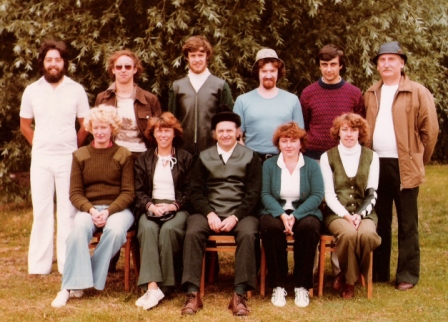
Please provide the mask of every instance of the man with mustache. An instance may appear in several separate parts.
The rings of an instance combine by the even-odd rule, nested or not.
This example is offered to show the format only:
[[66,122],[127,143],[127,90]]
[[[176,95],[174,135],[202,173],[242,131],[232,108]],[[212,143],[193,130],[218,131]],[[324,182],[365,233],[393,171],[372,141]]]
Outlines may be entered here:
[[28,257],[28,274],[47,274],[51,272],[53,257],[54,203],[54,194],[56,190],[57,210],[57,253],[58,271],[62,274],[64,267],[66,252],[66,240],[71,230],[72,222],[76,212],[69,199],[69,191],[72,154],[85,140],[87,133],[81,125],[77,134],[75,127],[76,118],[82,125],[84,117],[89,113],[89,102],[85,91],[82,86],[65,75],[68,69],[68,53],[66,45],[62,42],[53,40],[45,40],[42,44],[38,56],[38,65],[43,77],[26,87],[22,97],[20,116],[20,129],[27,141],[32,145],[30,178],[33,209],[33,220]]
[[405,291],[413,288],[418,283],[420,272],[420,251],[418,229],[418,210],[417,201],[419,190],[419,185],[424,181],[425,173],[424,166],[430,161],[437,139],[439,125],[433,97],[429,90],[419,83],[411,81],[404,72],[404,68],[407,58],[397,41],[382,44],[373,60],[382,79],[368,89],[364,96],[366,111],[366,119],[369,124],[373,140],[373,149],[378,154],[380,162],[380,171],[377,202],[375,208],[378,218],[377,231],[382,240],[381,245],[374,251],[373,268],[373,282],[389,282],[390,271],[392,208],[395,202],[398,222],[398,261],[396,275],[396,289]]
[[233,100],[229,86],[226,81],[211,74],[207,66],[212,56],[213,50],[211,45],[203,36],[191,36],[185,43],[182,48],[183,54],[188,64],[189,70],[187,76],[175,81],[170,90],[169,95],[168,110],[175,115],[180,122],[184,131],[182,148],[196,156],[202,151],[210,147],[215,144],[210,126],[211,119],[217,112],[219,106],[223,104],[232,109],[233,107]]
[[257,152],[262,161],[274,155],[278,154],[278,150],[274,145],[272,141],[273,134],[277,127],[287,122],[294,121],[302,128],[304,128],[304,124],[301,105],[297,96],[277,87],[277,81],[284,76],[286,71],[284,62],[278,58],[277,53],[272,49],[265,48],[258,51],[256,57],[256,61],[252,68],[252,76],[259,81],[259,87],[247,93],[240,95],[235,102],[234,112],[240,116],[242,121],[241,130],[245,135],[245,145],[249,148]]

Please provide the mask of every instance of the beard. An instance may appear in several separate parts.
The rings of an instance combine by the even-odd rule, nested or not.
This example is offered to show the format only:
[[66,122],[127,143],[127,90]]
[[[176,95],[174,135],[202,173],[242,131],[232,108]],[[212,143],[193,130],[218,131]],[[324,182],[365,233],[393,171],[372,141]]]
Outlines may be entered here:
[[55,74],[51,73],[50,70],[44,69],[44,71],[43,75],[45,79],[48,83],[57,83],[63,78],[64,74],[65,74],[63,70],[60,70],[56,68],[51,68],[54,69],[58,72]]
[[266,79],[268,78],[263,78],[262,83],[262,84],[265,89],[269,90],[275,87],[276,85],[276,79],[274,78]]

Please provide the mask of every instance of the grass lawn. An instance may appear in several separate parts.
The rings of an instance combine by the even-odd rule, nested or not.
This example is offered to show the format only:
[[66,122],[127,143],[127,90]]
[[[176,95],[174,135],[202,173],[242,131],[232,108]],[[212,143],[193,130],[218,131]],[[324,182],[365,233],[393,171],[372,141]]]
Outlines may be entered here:
[[[30,277],[27,273],[27,253],[32,217],[31,206],[7,205],[0,206],[0,220],[2,224],[0,231],[0,321],[175,321],[181,319],[185,321],[231,321],[243,319],[249,321],[429,321],[448,321],[448,281],[446,277],[448,270],[448,229],[446,212],[448,208],[448,166],[428,166],[427,171],[427,181],[420,188],[419,204],[421,253],[421,276],[419,284],[412,290],[405,292],[395,291],[393,281],[389,284],[373,284],[373,299],[366,300],[366,290],[360,286],[356,286],[355,298],[351,300],[343,300],[331,288],[331,277],[329,259],[327,263],[324,296],[320,298],[313,297],[309,307],[301,309],[294,305],[293,289],[288,289],[287,305],[283,308],[274,307],[270,302],[271,289],[267,290],[267,296],[262,299],[256,290],[249,304],[252,313],[246,318],[234,318],[226,308],[232,291],[233,255],[220,253],[221,273],[215,284],[207,286],[204,300],[204,309],[194,316],[181,318],[180,311],[185,297],[180,291],[171,295],[158,306],[150,311],[135,308],[134,302],[142,294],[134,285],[129,293],[124,293],[122,255],[118,267],[118,272],[109,275],[105,290],[101,292],[90,289],[83,298],[72,300],[63,308],[55,309],[49,305],[61,287],[61,277],[57,272],[56,261],[53,266],[53,273],[47,276]],[[394,227],[393,266],[392,271],[395,270],[397,252],[395,223]],[[135,285],[135,276],[131,275],[132,281]]]

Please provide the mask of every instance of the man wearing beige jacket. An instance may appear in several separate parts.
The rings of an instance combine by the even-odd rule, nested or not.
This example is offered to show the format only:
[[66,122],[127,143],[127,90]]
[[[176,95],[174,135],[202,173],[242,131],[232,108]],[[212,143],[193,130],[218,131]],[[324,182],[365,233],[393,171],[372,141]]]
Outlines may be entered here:
[[419,186],[424,180],[425,173],[424,166],[429,162],[436,143],[439,125],[433,97],[429,90],[419,83],[411,81],[403,70],[407,59],[398,42],[390,42],[382,45],[373,60],[382,79],[368,89],[364,97],[366,108],[366,118],[371,128],[373,141],[373,149],[380,157],[380,173],[377,203],[375,207],[378,217],[378,233],[382,239],[382,244],[374,251],[373,270],[373,279],[377,282],[388,282],[390,277],[391,235],[392,208],[394,202],[396,207],[398,223],[398,262],[396,276],[396,289],[405,291],[411,289],[418,283],[420,271],[420,251],[418,229],[418,210],[417,201],[419,190]]

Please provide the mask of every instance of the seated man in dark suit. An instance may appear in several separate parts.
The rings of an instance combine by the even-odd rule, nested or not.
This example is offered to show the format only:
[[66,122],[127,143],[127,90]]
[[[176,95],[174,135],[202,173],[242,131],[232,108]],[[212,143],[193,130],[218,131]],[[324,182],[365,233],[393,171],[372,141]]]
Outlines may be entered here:
[[191,171],[191,187],[190,198],[195,210],[194,214],[188,218],[183,254],[184,268],[182,280],[182,285],[187,292],[187,298],[181,314],[194,314],[203,307],[202,301],[198,292],[200,283],[204,245],[209,235],[222,233],[234,235],[236,241],[234,293],[229,305],[234,315],[243,316],[248,314],[245,295],[247,291],[254,289],[256,284],[256,270],[255,243],[258,239],[258,221],[256,207],[260,197],[261,187],[261,163],[256,153],[236,142],[240,132],[241,118],[229,110],[224,110],[212,117],[211,123],[214,137],[218,144],[201,152]]

